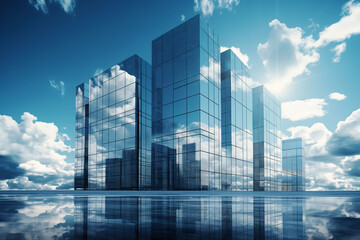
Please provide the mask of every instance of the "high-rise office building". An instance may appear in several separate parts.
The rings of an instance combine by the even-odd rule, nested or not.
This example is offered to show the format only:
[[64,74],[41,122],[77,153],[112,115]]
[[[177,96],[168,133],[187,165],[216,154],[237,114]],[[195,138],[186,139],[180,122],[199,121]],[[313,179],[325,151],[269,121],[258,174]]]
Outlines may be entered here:
[[75,174],[75,189],[150,189],[151,185],[151,79],[151,65],[146,62],[136,55],[134,55],[89,80],[89,84],[82,84],[77,87],[76,104],[77,113],[76,122],[76,151]]
[[254,178],[254,191],[281,191],[282,176],[281,137],[281,106],[279,101],[263,86],[254,87],[252,92],[253,102],[253,132],[254,142],[253,146]]
[[153,96],[152,101],[152,135],[153,139],[152,150],[152,176],[154,189],[170,190],[174,189],[191,190],[221,189],[221,130],[220,121],[221,117],[220,70],[220,50],[218,37],[202,20],[199,14],[152,41]]
[[300,138],[296,138],[292,139],[283,140],[282,143],[282,191],[305,191],[305,172],[303,156],[303,152],[302,139]]
[[88,189],[88,139],[89,117],[89,87],[88,83],[82,83],[76,87],[76,129],[75,150],[76,148],[75,157],[75,164],[74,185],[74,189]]
[[221,108],[222,112],[221,124],[222,128],[222,137],[221,137],[223,153],[221,170],[222,174],[221,184],[223,190],[236,190],[253,191],[253,137],[252,133],[253,129],[252,114],[252,91],[250,85],[250,77],[248,68],[235,54],[231,49],[221,52],[221,100],[222,104]]
[[120,189],[139,190],[143,189],[166,190],[207,190],[260,191],[301,191],[304,187],[304,172],[302,152],[294,157],[286,142],[282,143],[286,157],[282,158],[281,125],[281,103],[262,85],[251,90],[249,70],[230,48],[220,54],[220,50],[218,37],[199,14],[192,18],[152,41],[152,66],[136,55],[129,58],[76,87],[76,132],[75,189],[104,189],[113,190]]

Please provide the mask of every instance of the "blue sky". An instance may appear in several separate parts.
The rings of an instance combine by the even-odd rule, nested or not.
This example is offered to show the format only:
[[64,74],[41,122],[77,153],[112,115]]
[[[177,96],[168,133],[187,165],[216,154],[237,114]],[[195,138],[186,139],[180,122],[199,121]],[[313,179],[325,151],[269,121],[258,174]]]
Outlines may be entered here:
[[269,87],[283,103],[283,117],[282,128],[284,137],[303,137],[307,154],[307,166],[308,188],[316,190],[359,190],[360,162],[360,136],[359,83],[360,69],[358,65],[360,58],[360,5],[358,1],[265,1],[235,0],[139,1],[15,0],[4,0],[0,9],[0,116],[0,155],[11,165],[14,161],[19,166],[10,179],[0,179],[0,188],[51,188],[71,186],[74,157],[75,113],[75,86],[88,79],[101,69],[106,69],[135,53],[151,63],[151,41],[155,38],[200,12],[220,37],[220,46],[233,48],[250,67],[254,85],[261,83]]

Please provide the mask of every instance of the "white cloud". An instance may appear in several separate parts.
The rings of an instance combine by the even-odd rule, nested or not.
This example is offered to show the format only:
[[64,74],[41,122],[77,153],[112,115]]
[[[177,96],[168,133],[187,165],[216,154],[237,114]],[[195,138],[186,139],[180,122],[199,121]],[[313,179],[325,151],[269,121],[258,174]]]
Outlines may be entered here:
[[56,187],[73,180],[73,164],[66,162],[65,152],[71,152],[74,150],[64,142],[68,140],[63,134],[59,133],[58,128],[54,123],[49,123],[38,121],[36,117],[29,113],[25,112],[21,117],[22,122],[18,123],[11,117],[4,115],[0,115],[0,155],[9,156],[16,156],[16,160],[20,168],[25,170],[24,174],[13,179],[2,180],[0,185],[2,188],[31,189],[56,189]]
[[184,20],[185,22],[185,17],[182,13],[181,18],[182,23]]
[[357,177],[351,176],[345,172],[345,169],[341,159],[337,157],[337,162],[333,163],[322,162],[316,161],[306,160],[306,175],[307,181],[306,190],[317,191],[332,191],[336,190],[349,191],[359,191],[360,189],[358,182]]
[[330,140],[327,145],[328,149],[333,155],[342,156],[350,156],[360,154],[360,109],[357,109],[348,117],[343,121],[338,121],[337,127],[333,136]]
[[320,99],[314,98],[312,99],[290,101],[282,103],[282,118],[284,119],[288,119],[292,121],[296,121],[308,119],[316,117],[321,117],[325,115],[326,113],[323,108],[327,104],[324,99]]
[[354,35],[360,34],[360,3],[350,0],[343,6],[341,19],[337,22],[327,27],[319,34],[319,38],[314,44],[315,48],[316,47],[324,46],[332,42],[341,42],[349,38]]
[[342,43],[334,47],[331,51],[335,52],[335,57],[333,58],[333,62],[336,63],[340,61],[341,54],[346,50],[346,43],[344,43],[346,42]]
[[345,121],[340,121],[337,125],[337,127],[335,133],[338,134],[345,135],[360,139],[360,109],[358,109],[353,112],[352,112],[350,116],[345,119]]
[[75,0],[57,0],[57,2],[61,5],[63,9],[66,13],[70,13],[73,12],[73,11],[75,7]]
[[360,186],[357,179],[360,175],[360,136],[360,108],[351,114],[345,121],[340,121],[335,132],[329,131],[323,123],[314,123],[311,127],[303,126],[292,127],[287,129],[291,134],[291,138],[301,137],[303,140],[305,157],[304,157],[306,166],[307,190],[319,191],[324,190],[359,190]]
[[30,4],[34,6],[36,9],[37,10],[44,12],[46,15],[48,12],[48,4],[53,2],[57,2],[62,7],[65,12],[69,14],[73,12],[76,4],[75,0],[35,0],[28,0]]
[[[212,0],[194,0],[195,5],[194,8],[195,11],[201,11],[205,15],[212,15],[212,14],[214,10],[214,2]],[[200,1],[200,3],[198,2]]]
[[27,172],[27,174],[33,174],[38,175],[49,174],[51,175],[56,174],[56,171],[52,168],[40,163],[40,162],[35,160],[31,160],[20,164],[19,167],[25,169]]
[[345,99],[346,99],[347,96],[343,94],[336,92],[329,94],[329,98],[333,100],[341,101]]
[[[327,45],[332,42],[343,42],[331,50],[335,52],[334,62],[340,61],[340,55],[346,50],[346,43],[344,41],[352,36],[360,33],[360,3],[350,0],[343,6],[341,19],[337,22],[325,28],[319,35],[319,40],[314,40],[313,35],[303,36],[304,31],[300,27],[289,28],[283,23],[276,19],[270,22],[269,25],[271,28],[270,37],[267,42],[258,45],[258,53],[262,61],[266,71],[266,75],[268,82],[265,86],[274,94],[279,95],[295,78],[304,74],[310,74],[308,67],[310,64],[318,62],[320,58],[320,54],[318,52],[319,48]],[[313,29],[319,27],[311,19],[311,23],[308,27]]]
[[343,165],[338,162],[334,163],[317,162],[313,161],[306,161],[306,172],[308,181],[307,186],[307,190],[318,191],[332,191],[336,190],[349,191],[356,191],[360,190],[356,177],[352,177],[346,174],[344,170]]
[[217,1],[218,3],[219,8],[224,8],[229,10],[233,10],[232,9],[234,5],[237,6],[240,2],[240,0],[219,0]]
[[222,46],[220,48],[220,52],[223,52],[229,49],[231,49],[240,60],[248,67],[249,67],[248,62],[249,62],[249,58],[247,54],[242,53],[240,50],[240,48],[237,48],[233,46],[229,48],[230,47]]
[[47,13],[48,9],[47,10],[46,0],[29,0],[29,3],[35,7],[37,11],[38,10],[43,11],[45,13]]
[[311,127],[303,126],[292,127],[286,130],[291,132],[291,138],[302,138],[303,140],[305,151],[306,156],[309,158],[328,155],[328,153],[326,149],[326,145],[328,141],[332,136],[332,132],[327,129],[323,123],[314,123]]
[[233,6],[237,6],[240,2],[239,0],[194,0],[194,11],[201,11],[203,15],[212,15],[215,9],[215,8],[232,10]]
[[339,175],[344,175],[343,169],[335,164],[334,163],[314,162],[312,161],[310,165],[307,161],[306,168],[306,173],[310,182],[309,187],[313,190],[320,191],[329,190],[329,186],[331,188],[340,188],[341,184],[342,183],[338,181]]
[[308,67],[309,64],[317,62],[320,57],[319,53],[314,49],[309,49],[308,46],[312,39],[308,37],[303,37],[303,31],[300,27],[289,28],[283,23],[276,19],[268,23],[271,28],[270,37],[264,44],[259,44],[257,49],[266,71],[266,75],[268,82],[265,86],[274,94],[278,95],[292,82],[294,78],[299,76],[305,73],[310,74]]
[[59,91],[63,97],[65,93],[65,85],[63,81],[59,81],[57,84],[57,82],[53,80],[49,80],[50,86],[55,89]]
[[310,127],[302,126],[292,127],[287,130],[291,133],[291,138],[301,137],[303,140],[304,149],[305,173],[307,181],[306,186],[306,190],[318,191],[342,189],[345,190],[353,190],[357,188],[351,184],[352,178],[345,175],[344,170],[341,164],[339,164],[341,159],[331,156],[328,152],[326,148],[327,143],[331,138],[333,134],[326,127],[323,123],[315,123]]

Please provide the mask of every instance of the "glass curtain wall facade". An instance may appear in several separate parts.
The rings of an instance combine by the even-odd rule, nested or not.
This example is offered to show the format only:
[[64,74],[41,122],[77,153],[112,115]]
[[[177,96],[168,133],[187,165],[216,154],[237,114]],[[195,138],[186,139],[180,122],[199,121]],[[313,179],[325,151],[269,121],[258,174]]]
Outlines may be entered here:
[[221,116],[220,69],[220,51],[218,37],[201,19],[199,14],[152,41],[153,98],[152,103],[152,181],[153,189],[172,190],[196,190],[221,189],[220,181],[221,177],[221,131],[220,120]]
[[[89,115],[88,119],[89,123],[87,138],[88,138],[88,186],[84,185],[83,189],[106,189],[110,190],[115,189],[127,189],[132,190],[151,189],[151,86],[151,65],[146,62],[136,55],[134,55],[89,80]],[[77,157],[75,172],[82,172],[81,163]],[[81,145],[77,145],[76,151],[81,153]]]
[[305,168],[303,158],[303,153],[302,138],[295,138],[293,139],[282,140],[282,168],[283,173],[282,191],[305,191]]
[[221,53],[221,104],[222,116],[221,120],[222,132],[222,145],[223,153],[221,170],[222,174],[221,184],[223,190],[228,190],[253,191],[253,140],[252,129],[252,91],[249,83],[250,77],[247,66],[239,59],[231,49]]
[[264,86],[259,86],[255,88],[254,87],[252,92],[253,102],[253,132],[254,142],[253,146],[254,176],[254,191],[281,191],[282,187],[282,153],[281,146],[282,148],[281,135],[281,104]]
[[75,159],[74,189],[87,189],[88,185],[88,138],[89,116],[89,86],[86,82],[76,87],[76,130],[75,149],[76,147]]

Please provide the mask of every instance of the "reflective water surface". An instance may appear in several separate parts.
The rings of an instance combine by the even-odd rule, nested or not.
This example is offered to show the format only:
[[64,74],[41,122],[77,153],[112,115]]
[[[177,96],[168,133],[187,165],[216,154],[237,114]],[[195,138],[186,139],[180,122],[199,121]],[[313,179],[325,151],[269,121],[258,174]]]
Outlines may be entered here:
[[0,239],[360,239],[360,193],[355,193],[277,193],[220,193],[178,192],[89,192],[74,193],[69,191],[67,192],[0,192]]

